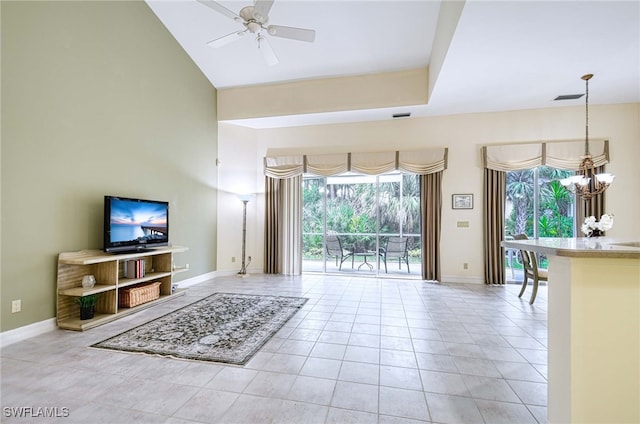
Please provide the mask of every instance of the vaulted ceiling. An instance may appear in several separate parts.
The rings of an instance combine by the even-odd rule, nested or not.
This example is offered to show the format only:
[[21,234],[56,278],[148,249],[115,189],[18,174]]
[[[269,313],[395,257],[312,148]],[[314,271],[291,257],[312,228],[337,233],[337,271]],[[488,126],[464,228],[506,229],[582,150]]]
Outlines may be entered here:
[[[265,35],[280,62],[270,67],[263,59],[254,35],[249,34],[216,49],[207,45],[209,41],[243,29],[243,25],[195,0],[146,0],[149,6],[215,87],[219,89],[399,71],[420,68],[429,68],[432,87],[427,104],[291,116],[279,116],[238,122],[255,128],[321,123],[389,119],[394,111],[411,112],[413,116],[423,116],[541,108],[584,104],[584,99],[553,101],[558,95],[583,94],[585,89],[581,76],[588,73],[596,75],[590,82],[590,104],[600,104],[640,102],[640,1],[487,1],[483,0],[451,1],[353,1],[275,0],[269,12],[269,24],[312,29],[316,31],[315,41],[310,43]],[[217,2],[234,13],[254,3],[250,0]]]

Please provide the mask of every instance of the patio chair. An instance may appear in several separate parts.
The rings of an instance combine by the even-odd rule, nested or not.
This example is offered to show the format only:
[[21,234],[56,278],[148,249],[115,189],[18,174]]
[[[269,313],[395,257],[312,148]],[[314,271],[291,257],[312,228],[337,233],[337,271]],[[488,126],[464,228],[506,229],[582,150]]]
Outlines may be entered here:
[[385,267],[385,273],[388,273],[387,268],[387,259],[398,259],[399,269],[401,269],[401,264],[404,260],[406,264],[408,273],[410,274],[408,248],[407,246],[408,238],[402,237],[389,237],[385,248],[380,248],[380,257],[384,263]]
[[[539,268],[538,267],[536,256],[534,252],[530,252],[521,248],[520,253],[524,270],[523,283],[518,297],[522,297],[528,284],[528,280],[531,279],[533,287],[531,297],[529,303],[533,305],[537,294],[539,281],[548,281],[548,274],[547,270]],[[518,234],[513,236],[514,240],[526,240],[529,238],[524,234]]]
[[335,257],[336,261],[336,266],[339,266],[339,270],[341,270],[342,265],[347,259],[351,258],[352,262],[352,269],[354,266],[354,258],[353,251],[343,248],[342,244],[338,236],[332,234],[330,235],[326,235],[325,239],[325,243],[326,247],[327,257]]

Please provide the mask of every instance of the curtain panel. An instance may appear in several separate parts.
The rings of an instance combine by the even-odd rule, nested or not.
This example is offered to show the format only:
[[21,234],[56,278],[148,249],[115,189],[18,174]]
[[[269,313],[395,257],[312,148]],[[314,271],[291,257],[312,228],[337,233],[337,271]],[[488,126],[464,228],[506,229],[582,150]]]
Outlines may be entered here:
[[302,270],[302,175],[288,179],[280,180],[280,204],[281,215],[280,226],[279,249],[282,254],[280,264],[280,274],[289,275],[300,275]]
[[[605,203],[605,192],[602,195],[596,196],[588,200],[583,200],[576,206],[576,219],[578,230],[578,236],[581,235],[580,228],[586,217],[593,216],[598,220],[606,212]],[[604,166],[599,166],[594,169],[596,174],[605,172]]]
[[273,178],[289,178],[307,173],[322,176],[332,176],[352,172],[369,175],[377,175],[397,170],[423,175],[443,171],[447,166],[448,148],[434,148],[430,149],[411,151],[362,152],[335,154],[269,156],[264,158],[264,172],[266,176]]
[[441,281],[440,241],[441,235],[442,193],[441,185],[443,172],[441,171],[434,173],[420,175],[420,196],[421,218],[422,262],[422,279]]
[[[482,154],[483,168],[506,172],[533,168],[543,165],[566,170],[572,170],[576,171],[580,169],[580,163],[585,153],[585,140],[573,140],[571,141],[543,142],[482,146]],[[589,149],[595,166],[600,166],[609,162],[609,143],[607,139],[589,140]]]
[[485,222],[484,229],[485,280],[485,284],[505,284],[505,252],[501,244],[504,239],[504,233],[506,193],[506,172],[489,169],[484,169],[484,196],[483,205]]
[[279,240],[280,224],[280,204],[279,200],[280,196],[279,186],[281,179],[266,176],[265,179],[265,214],[264,263],[263,270],[265,274],[278,274],[280,269],[280,250],[278,246]]
[[263,271],[267,274],[301,275],[302,266],[302,220],[301,216],[302,210],[302,175],[293,178],[283,179],[265,177],[265,254]]

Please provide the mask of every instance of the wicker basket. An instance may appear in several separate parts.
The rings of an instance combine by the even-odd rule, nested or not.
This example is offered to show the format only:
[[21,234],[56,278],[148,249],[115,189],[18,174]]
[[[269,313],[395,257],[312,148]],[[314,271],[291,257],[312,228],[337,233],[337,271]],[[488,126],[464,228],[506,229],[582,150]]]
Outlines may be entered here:
[[119,307],[129,308],[137,306],[144,303],[158,299],[160,296],[160,290],[161,282],[153,282],[151,283],[146,283],[126,288],[119,290],[118,303]]

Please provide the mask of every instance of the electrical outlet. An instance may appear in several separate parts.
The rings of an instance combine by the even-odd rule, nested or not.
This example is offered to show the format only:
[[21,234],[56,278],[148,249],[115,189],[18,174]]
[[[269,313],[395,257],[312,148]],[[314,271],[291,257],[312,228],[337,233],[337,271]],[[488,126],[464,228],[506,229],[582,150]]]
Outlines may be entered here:
[[235,256],[231,258],[231,262],[234,263],[236,262],[236,257]]
[[11,304],[12,308],[12,313],[16,313],[21,311],[21,300],[19,299],[17,300],[13,300]]
[[466,269],[464,270],[468,269],[468,263],[463,263],[463,269]]

